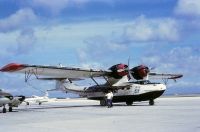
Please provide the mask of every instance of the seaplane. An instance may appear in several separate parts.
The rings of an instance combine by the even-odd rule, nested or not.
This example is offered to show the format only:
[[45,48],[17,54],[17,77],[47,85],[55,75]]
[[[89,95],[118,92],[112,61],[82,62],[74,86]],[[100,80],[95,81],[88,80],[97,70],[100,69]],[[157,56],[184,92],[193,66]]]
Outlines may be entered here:
[[4,106],[3,107],[2,113],[6,113],[7,112],[6,105],[10,106],[9,107],[9,112],[12,112],[13,111],[13,107],[17,107],[25,100],[25,96],[14,96],[9,93],[5,92],[0,89],[0,107]]
[[[121,63],[111,66],[108,70],[96,69],[88,69],[72,67],[56,66],[37,65],[21,64],[15,63],[11,63],[6,65],[0,69],[1,72],[18,73],[23,73],[25,76],[25,81],[26,83],[33,74],[37,79],[46,80],[56,80],[56,85],[55,90],[60,90],[64,92],[69,92],[77,94],[81,97],[85,97],[92,100],[99,100],[101,106],[106,106],[105,94],[108,90],[112,90],[114,94],[113,103],[124,102],[128,105],[132,105],[134,101],[135,102],[139,101],[149,101],[149,105],[154,105],[154,100],[162,95],[166,89],[166,84],[164,83],[151,82],[150,79],[161,79],[166,81],[170,79],[172,80],[176,80],[182,77],[182,74],[177,74],[159,73],[151,72],[149,67],[144,65],[139,65],[129,69],[129,65]],[[88,86],[77,85],[76,81],[77,81],[86,79],[91,79],[94,83],[94,85]],[[105,80],[103,84],[98,83],[98,78]]]

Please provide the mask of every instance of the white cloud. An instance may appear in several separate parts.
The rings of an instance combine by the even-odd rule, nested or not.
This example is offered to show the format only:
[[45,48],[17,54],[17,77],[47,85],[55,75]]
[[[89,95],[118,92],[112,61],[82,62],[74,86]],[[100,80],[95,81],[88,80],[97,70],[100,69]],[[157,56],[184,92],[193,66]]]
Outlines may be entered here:
[[86,60],[91,60],[89,59],[96,60],[101,59],[107,57],[107,58],[109,57],[108,54],[113,53],[111,54],[118,53],[119,53],[126,50],[127,48],[127,46],[122,44],[120,44],[116,42],[112,41],[109,39],[105,37],[99,35],[97,36],[91,37],[85,40],[86,47],[84,49],[78,50],[78,53],[80,61],[83,62]]
[[15,54],[25,54],[30,52],[28,51],[33,51],[33,50],[35,46],[34,43],[35,45],[36,40],[35,33],[34,35],[34,30],[30,28],[31,29],[26,29],[22,30],[18,38],[17,39],[17,48],[15,52],[17,53]]
[[[194,48],[190,47],[175,47],[170,50],[171,51],[160,53],[157,53],[160,51],[154,51],[153,50],[154,54],[147,56],[143,57],[143,60],[149,64],[155,64],[157,68],[156,69],[156,70],[168,72],[177,73],[181,73],[188,77],[189,78],[198,78],[198,74],[200,74],[196,71],[200,71],[200,56],[199,51]],[[159,56],[157,55],[159,54]]]
[[200,0],[179,0],[175,9],[175,13],[181,15],[197,16],[200,16]]
[[124,35],[125,39],[126,39],[130,41],[140,41],[144,42],[149,41],[175,41],[179,39],[179,29],[178,24],[176,21],[176,20],[170,18],[156,19],[148,19],[143,16],[140,16],[133,21],[133,23],[125,28]]
[[0,22],[0,32],[8,32],[22,28],[26,26],[28,26],[36,20],[37,18],[33,11],[31,9],[27,8],[23,9],[18,10],[15,14],[13,14],[10,16],[4,19],[1,19]]

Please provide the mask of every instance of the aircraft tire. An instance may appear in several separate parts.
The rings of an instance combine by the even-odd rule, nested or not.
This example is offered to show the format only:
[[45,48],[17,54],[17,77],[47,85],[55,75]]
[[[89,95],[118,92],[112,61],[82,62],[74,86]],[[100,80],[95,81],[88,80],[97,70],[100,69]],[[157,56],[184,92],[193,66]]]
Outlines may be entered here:
[[40,105],[43,103],[39,102],[39,106]]
[[29,102],[26,102],[26,105],[29,105]]
[[5,113],[7,112],[6,108],[3,108],[2,112]]
[[12,107],[9,107],[9,112],[12,112],[13,111]]
[[100,105],[102,106],[106,106],[106,104],[107,104],[105,99],[101,99],[103,100],[100,100]]
[[133,103],[133,101],[126,101],[127,106],[131,106]]
[[154,100],[152,99],[150,100],[149,101],[149,105],[151,105],[151,106],[155,104]]

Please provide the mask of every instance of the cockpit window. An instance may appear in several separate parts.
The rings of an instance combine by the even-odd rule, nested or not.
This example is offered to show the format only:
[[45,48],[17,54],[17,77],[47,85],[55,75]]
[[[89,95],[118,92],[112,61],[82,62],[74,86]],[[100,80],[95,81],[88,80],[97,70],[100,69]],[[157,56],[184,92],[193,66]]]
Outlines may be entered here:
[[144,85],[151,84],[160,84],[158,83],[151,82],[148,80],[140,80],[142,81],[137,81],[132,83]]

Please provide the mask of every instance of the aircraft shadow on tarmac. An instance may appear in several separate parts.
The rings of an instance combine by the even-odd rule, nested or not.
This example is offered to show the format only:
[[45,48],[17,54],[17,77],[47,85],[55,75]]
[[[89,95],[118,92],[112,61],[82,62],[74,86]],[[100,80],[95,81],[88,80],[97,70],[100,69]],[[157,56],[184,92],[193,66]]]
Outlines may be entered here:
[[[36,106],[30,107],[21,108],[17,109],[15,109],[11,112],[27,111],[41,110],[44,109],[62,109],[67,108],[65,109],[74,108],[88,108],[92,107],[101,108],[107,108],[107,106],[93,105],[77,105],[71,106],[73,105],[69,106],[70,105],[66,106],[60,105],[62,106],[56,105],[52,105],[52,106],[50,105],[46,106],[42,105],[44,106],[40,106],[34,107]],[[113,107],[129,107],[144,106],[148,106],[148,104],[138,103],[136,103],[130,106],[125,105],[127,104],[123,104],[117,103],[119,104],[114,104]],[[1,110],[0,113],[2,113]]]
[[[12,113],[19,112],[17,109],[15,110],[11,111],[13,112],[9,112],[7,113]],[[0,113],[3,113],[1,110]]]
[[[105,108],[108,106],[93,105],[77,105],[73,106],[49,106],[35,107],[29,107],[21,109],[17,109],[21,111],[26,110],[30,110],[45,109],[60,109],[67,108],[65,109],[72,108],[88,108],[92,107],[101,108]],[[134,104],[130,106],[128,106],[125,104],[114,104],[113,108],[114,107],[129,107],[144,106],[148,106],[148,104]]]

